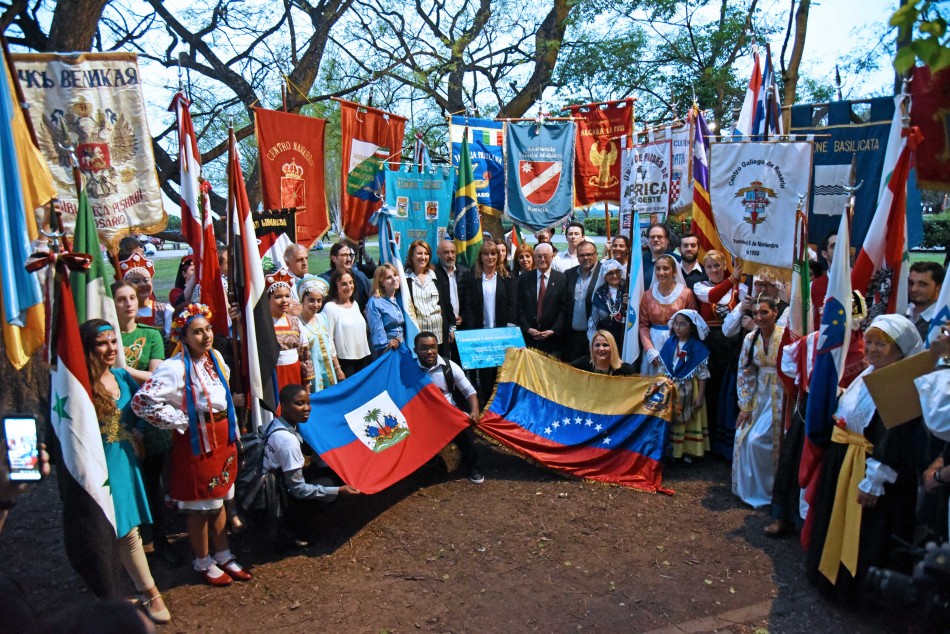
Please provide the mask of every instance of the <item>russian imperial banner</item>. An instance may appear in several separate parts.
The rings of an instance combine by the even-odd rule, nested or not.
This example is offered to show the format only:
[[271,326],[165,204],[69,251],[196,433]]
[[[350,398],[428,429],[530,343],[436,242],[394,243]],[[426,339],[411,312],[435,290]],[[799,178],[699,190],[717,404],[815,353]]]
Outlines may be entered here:
[[573,208],[573,168],[575,128],[573,122],[507,123],[507,184],[506,213],[520,226],[536,230],[552,226],[569,214]]
[[671,144],[670,184],[669,188],[670,214],[679,215],[692,210],[693,196],[693,182],[691,170],[692,160],[692,124],[672,125],[653,131],[646,135],[646,140],[651,142],[669,140]]
[[598,202],[608,202],[619,203],[621,192],[621,153],[627,145],[626,140],[633,131],[633,99],[617,102],[599,103],[568,107],[576,124],[577,136],[575,142],[575,174],[577,179],[575,187],[576,205],[588,206]]
[[[860,250],[877,207],[881,177],[894,110],[894,97],[870,99],[870,110],[864,116],[866,123],[852,123],[857,118],[854,107],[866,107],[865,103],[846,101],[836,102],[823,106],[809,104],[793,106],[791,110],[791,132],[796,138],[814,140],[814,185],[809,196],[809,241],[816,243],[838,227],[840,215],[848,204],[849,193],[843,188],[850,183],[852,162],[855,161],[855,183],[863,183],[855,194],[855,206],[852,222],[852,245]],[[913,246],[919,242],[922,230],[919,214],[908,213],[909,244]],[[908,209],[919,208],[920,195],[914,183],[908,190]],[[817,125],[816,120],[827,121],[827,125]]]
[[806,195],[810,184],[812,146],[809,142],[778,143],[764,142],[712,143],[710,150],[710,188],[712,212],[724,247],[735,256],[750,262],[790,269],[793,263],[793,241],[789,238],[795,235],[795,220],[799,193]]
[[265,210],[295,209],[296,240],[308,248],[329,229],[324,172],[324,146],[325,120],[296,114],[254,108],[255,127],[260,157],[260,167],[263,205]]
[[360,240],[376,231],[376,227],[369,222],[369,218],[384,202],[383,188],[385,181],[383,172],[388,160],[398,164],[402,148],[406,118],[397,115],[351,102],[338,100],[341,106],[342,160],[340,203],[342,228],[345,236],[353,240]]
[[669,211],[670,201],[669,188],[671,173],[671,141],[667,140],[638,145],[624,151],[623,156],[621,214],[625,234],[629,227],[629,214],[635,209],[639,214],[642,231],[654,222],[665,222]]
[[945,191],[950,191],[950,71],[945,69],[933,75],[928,67],[916,67],[912,69],[913,80],[909,83],[912,100],[911,117],[911,125],[919,127],[923,135],[923,140],[916,150],[916,167],[919,173],[919,184],[921,188]]
[[131,53],[89,53],[76,55],[42,54],[20,54],[13,57],[42,153],[49,164],[64,212],[63,218],[68,235],[74,231],[78,206],[69,148],[74,148],[100,238],[110,251],[116,250],[120,239],[129,233],[151,233],[165,229],[168,220],[163,207],[146,116],[136,55]]
[[500,221],[505,209],[504,138],[504,126],[502,122],[458,116],[452,116],[450,127],[452,165],[457,168],[460,163],[460,156],[463,135],[468,136],[470,158],[474,173],[477,198],[483,229],[490,231],[495,238],[500,240],[502,231]]
[[403,164],[399,171],[386,171],[386,203],[392,210],[389,219],[398,244],[404,252],[410,243],[417,239],[422,239],[434,247],[445,236],[454,190],[454,171],[447,166],[435,168],[431,173],[408,172],[408,165]]

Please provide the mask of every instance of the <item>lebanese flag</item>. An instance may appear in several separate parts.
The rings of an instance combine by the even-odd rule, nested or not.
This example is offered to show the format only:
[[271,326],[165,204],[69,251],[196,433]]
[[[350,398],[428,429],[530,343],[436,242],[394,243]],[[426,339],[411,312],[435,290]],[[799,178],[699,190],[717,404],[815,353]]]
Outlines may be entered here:
[[234,291],[243,316],[243,323],[236,328],[241,350],[240,372],[255,430],[261,425],[261,402],[272,412],[276,411],[274,372],[278,355],[278,346],[265,292],[265,280],[235,135],[232,128],[229,132],[228,182],[229,186],[229,211],[235,236],[231,243],[230,259],[234,282]]
[[468,415],[449,403],[420,367],[407,347],[401,346],[395,350],[388,352],[349,379],[311,395],[312,413],[308,422],[297,426],[301,435],[345,482],[367,494],[383,490],[417,470],[469,425]]
[[178,127],[182,231],[196,258],[197,274],[200,286],[200,301],[212,309],[211,321],[215,334],[229,335],[228,305],[223,286],[217,256],[217,244],[211,220],[211,212],[208,194],[211,190],[210,183],[201,179],[201,163],[189,109],[190,103],[182,93],[176,93],[169,109],[176,112]]
[[[65,264],[61,261],[56,264],[55,309],[51,339],[51,350],[55,356],[51,359],[50,390],[50,420],[55,439],[50,448],[58,467],[57,477],[63,508],[64,541],[67,555],[74,568],[81,573],[95,567],[100,570],[111,570],[116,533],[116,519],[102,439],[92,398],[91,384],[85,362],[83,349],[79,343],[79,325]],[[92,258],[100,258],[96,252]]]
[[[918,128],[912,127],[902,131],[899,140],[893,131],[901,125],[900,108],[896,108],[887,155],[898,157],[895,163],[885,162],[883,180],[887,180],[887,184],[881,195],[862,247],[854,265],[852,275],[852,286],[865,293],[869,320],[880,314],[904,314],[908,306],[907,283],[909,264],[906,211],[908,178],[913,162],[913,154],[922,137]],[[892,152],[892,142],[898,151]]]

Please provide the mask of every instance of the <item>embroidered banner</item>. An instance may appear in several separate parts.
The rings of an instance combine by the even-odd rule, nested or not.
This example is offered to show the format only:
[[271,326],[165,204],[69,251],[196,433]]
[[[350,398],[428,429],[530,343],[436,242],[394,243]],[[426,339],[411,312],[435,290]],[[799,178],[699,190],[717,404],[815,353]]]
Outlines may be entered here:
[[155,166],[136,57],[133,53],[88,53],[76,55],[44,54],[20,54],[13,57],[42,153],[49,164],[64,212],[63,218],[67,233],[73,235],[78,207],[70,153],[66,148],[74,147],[100,238],[110,251],[115,251],[121,238],[129,233],[153,233],[164,229],[167,223]]
[[460,155],[463,136],[468,135],[469,153],[475,177],[475,184],[480,214],[501,218],[505,207],[504,140],[504,123],[496,121],[457,116],[452,116],[450,126],[452,165],[457,168],[460,163]]
[[255,128],[259,150],[263,208],[269,210],[295,208],[296,237],[299,242],[308,248],[329,229],[324,172],[324,148],[325,120],[301,115],[254,108]]
[[642,136],[649,142],[669,140],[671,144],[670,179],[669,195],[670,203],[670,214],[675,216],[683,214],[692,210],[693,196],[693,176],[691,171],[692,159],[692,133],[694,124],[691,123],[672,125],[654,131]]
[[669,212],[670,198],[671,158],[671,141],[667,140],[638,145],[624,151],[623,156],[621,212],[622,224],[629,230],[629,215],[635,208],[639,215],[642,233],[653,223],[666,221]]
[[732,142],[711,144],[710,161],[710,188],[712,212],[724,247],[732,254],[746,261],[783,268],[792,269],[794,254],[793,241],[788,238],[794,235],[798,193],[805,194],[810,188],[812,143]]
[[911,125],[919,127],[924,137],[916,151],[916,167],[919,172],[919,184],[921,188],[943,191],[950,191],[950,71],[944,69],[936,74],[932,74],[929,67],[913,67],[910,88],[913,105],[911,109]]
[[575,174],[577,179],[575,193],[576,205],[587,206],[599,202],[619,203],[621,194],[621,153],[628,146],[627,139],[632,132],[634,119],[633,108],[634,101],[630,99],[617,102],[598,103],[568,107],[576,124],[575,157]]
[[436,168],[430,173],[408,172],[409,165],[402,165],[399,171],[389,171],[385,172],[386,186],[386,203],[392,210],[389,217],[395,239],[402,249],[406,249],[411,242],[417,239],[425,240],[434,249],[445,236],[451,207],[454,184],[454,175],[449,167]]
[[539,123],[507,123],[507,186],[506,213],[519,225],[535,230],[550,227],[572,212],[573,206],[573,167],[575,132],[573,122]]

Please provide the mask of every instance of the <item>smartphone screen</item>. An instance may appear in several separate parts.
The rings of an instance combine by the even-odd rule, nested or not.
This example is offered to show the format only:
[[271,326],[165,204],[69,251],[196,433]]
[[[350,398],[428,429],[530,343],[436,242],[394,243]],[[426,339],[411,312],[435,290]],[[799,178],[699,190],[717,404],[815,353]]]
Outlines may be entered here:
[[36,419],[25,417],[10,417],[3,419],[4,434],[9,468],[9,477],[11,481],[35,481],[41,478]]

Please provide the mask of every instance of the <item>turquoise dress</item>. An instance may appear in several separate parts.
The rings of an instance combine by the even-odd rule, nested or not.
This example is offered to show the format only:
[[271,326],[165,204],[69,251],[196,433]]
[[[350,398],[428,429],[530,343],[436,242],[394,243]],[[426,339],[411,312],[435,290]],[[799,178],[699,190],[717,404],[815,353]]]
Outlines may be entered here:
[[138,389],[138,384],[125,369],[111,369],[120,388],[120,395],[116,402],[119,412],[118,429],[109,430],[110,422],[99,420],[104,450],[115,512],[118,537],[125,537],[134,527],[152,522],[140,466],[132,445],[130,432],[140,425],[131,408],[132,397]]

